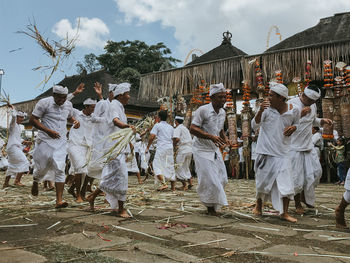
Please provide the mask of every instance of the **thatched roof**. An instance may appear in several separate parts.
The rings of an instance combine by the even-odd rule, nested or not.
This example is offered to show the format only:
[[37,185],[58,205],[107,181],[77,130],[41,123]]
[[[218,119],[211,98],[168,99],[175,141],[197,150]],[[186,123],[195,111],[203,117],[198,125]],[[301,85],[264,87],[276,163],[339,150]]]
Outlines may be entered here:
[[[116,79],[105,70],[103,69],[98,71],[88,74],[75,75],[67,77],[57,84],[67,87],[70,93],[74,92],[77,86],[82,82],[85,84],[85,88],[83,92],[72,99],[73,106],[78,109],[83,109],[83,101],[88,98],[98,99],[98,98],[93,88],[95,82],[98,82],[102,84],[103,90],[102,90],[104,99],[108,97],[108,83],[118,83]],[[153,109],[159,106],[156,104],[152,104],[146,101],[143,103],[139,102],[137,98],[138,93],[138,89],[132,87],[130,92],[131,98],[128,107],[132,107],[136,108],[140,107]],[[36,99],[47,97],[52,95],[52,87],[50,89],[39,95]]]
[[234,57],[238,56],[247,55],[246,53],[232,45],[231,41],[232,35],[229,31],[223,33],[223,40],[220,46],[217,47],[198,57],[194,60],[186,65],[186,66],[195,65],[207,62]]
[[281,70],[283,75],[283,80],[285,84],[291,84],[293,77],[299,77],[303,80],[304,78],[307,61],[311,60],[311,79],[322,81],[323,77],[323,61],[328,60],[332,60],[334,69],[336,62],[342,61],[350,66],[350,13],[341,13],[333,16],[321,19],[319,23],[315,26],[297,34],[283,41],[261,54],[253,55],[241,55],[197,64],[198,59],[182,68],[142,75],[140,85],[139,98],[154,100],[159,97],[167,96],[177,94],[191,94],[203,79],[208,84],[219,82],[223,82],[226,88],[233,89],[240,89],[242,80],[246,80],[254,92],[256,85],[254,63],[248,63],[254,60],[259,60],[263,73],[265,83],[274,78],[276,70]]
[[320,19],[319,23],[315,26],[305,30],[290,37],[270,48],[266,52],[276,51],[285,49],[296,48],[318,44],[326,44],[330,42],[342,41],[346,40],[350,40],[350,11],[345,13],[340,13],[333,16]]
[[138,95],[139,101],[144,99],[154,101],[158,98],[166,96],[172,96],[178,94],[184,94],[182,95],[192,94],[194,90],[201,82],[203,80],[208,84],[216,83],[220,82],[224,83],[225,87],[231,89],[237,89],[241,86],[242,75],[241,66],[240,66],[242,57],[247,54],[230,44],[232,33],[226,32],[224,34],[224,39],[221,45],[196,59],[192,62],[183,67],[169,70],[151,73],[142,75],[140,83],[140,89]]

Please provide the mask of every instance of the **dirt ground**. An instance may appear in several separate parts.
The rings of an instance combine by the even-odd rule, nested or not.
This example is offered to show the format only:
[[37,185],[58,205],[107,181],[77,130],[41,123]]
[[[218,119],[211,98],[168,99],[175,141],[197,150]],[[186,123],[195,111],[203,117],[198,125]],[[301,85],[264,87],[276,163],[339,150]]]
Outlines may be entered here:
[[[344,191],[343,187],[329,184],[320,184],[316,191],[317,201],[315,209],[309,209],[304,216],[299,216],[294,213],[294,202],[291,203],[291,214],[299,219],[296,224],[281,221],[269,203],[265,208],[263,217],[254,217],[252,213],[255,191],[254,180],[229,180],[226,190],[229,206],[223,209],[220,217],[207,216],[194,188],[185,192],[178,190],[174,193],[170,191],[156,192],[153,179],[149,178],[142,186],[138,184],[135,176],[130,176],[127,206],[133,217],[129,219],[118,218],[112,214],[102,196],[98,197],[96,205],[99,210],[94,213],[83,211],[88,207],[87,203],[77,204],[65,190],[64,197],[70,204],[67,209],[54,210],[55,192],[44,192],[41,185],[39,197],[30,196],[31,176],[27,176],[23,179],[24,187],[11,187],[0,190],[0,262],[144,262],[294,262],[350,262],[350,233],[337,230],[334,226],[334,208],[339,202]],[[349,224],[350,214],[348,209],[346,216]],[[5,178],[2,171],[0,179]]]

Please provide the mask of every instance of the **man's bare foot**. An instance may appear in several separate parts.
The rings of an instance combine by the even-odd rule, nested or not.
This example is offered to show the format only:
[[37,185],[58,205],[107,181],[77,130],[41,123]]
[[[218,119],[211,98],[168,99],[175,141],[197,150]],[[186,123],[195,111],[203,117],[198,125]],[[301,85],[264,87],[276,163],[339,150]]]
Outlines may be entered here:
[[304,208],[301,206],[296,208],[296,213],[299,215],[303,215],[305,212]]
[[306,207],[311,209],[316,208],[312,205],[308,204],[304,202],[304,203],[306,206]]
[[255,204],[255,208],[254,206],[252,213],[253,211],[253,214],[257,216],[261,216],[262,214],[262,209],[260,208],[256,205]]
[[79,196],[80,197],[77,197],[75,201],[78,203],[81,203],[85,201]]
[[20,186],[21,187],[26,186],[20,182],[16,182],[15,180],[14,185],[16,186]]
[[156,190],[158,191],[162,191],[168,188],[168,185],[162,185],[161,187]]
[[123,211],[118,211],[118,216],[124,218],[131,218],[131,217],[125,209],[121,210]]
[[38,182],[33,181],[33,184],[31,190],[31,194],[34,196],[38,196],[39,191],[38,186]]
[[344,216],[344,212],[342,211],[341,210],[339,206],[337,206],[335,210],[336,227],[336,228],[341,229],[349,229],[346,224],[345,218]]
[[91,211],[95,211],[94,204],[94,198],[93,194],[91,194],[87,196],[86,199],[89,203],[90,205],[90,209]]
[[3,185],[3,189],[9,187],[10,186],[9,183],[4,183]]
[[143,184],[143,182],[141,178],[139,180],[138,178],[138,183],[141,184]]
[[280,215],[281,219],[285,220],[289,222],[296,223],[297,221],[297,219],[292,217],[288,214],[286,213]]
[[74,190],[75,189],[69,188],[67,192],[73,196],[74,198],[78,198],[77,197]]
[[188,190],[190,190],[193,186],[194,185],[188,185]]
[[45,190],[46,191],[52,191],[56,188],[53,186],[44,188]]
[[56,203],[55,209],[56,208],[57,209],[64,208],[68,207],[68,203],[66,202],[59,202],[61,203]]

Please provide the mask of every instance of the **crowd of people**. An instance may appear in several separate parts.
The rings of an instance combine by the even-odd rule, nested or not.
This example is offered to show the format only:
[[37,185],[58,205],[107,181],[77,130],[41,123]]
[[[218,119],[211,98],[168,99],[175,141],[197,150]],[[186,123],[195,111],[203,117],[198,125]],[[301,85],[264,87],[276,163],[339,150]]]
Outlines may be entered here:
[[[73,94],[69,94],[66,87],[54,85],[52,96],[39,100],[29,118],[30,123],[38,130],[34,146],[30,141],[22,140],[20,125],[26,116],[24,112],[16,111],[12,105],[8,105],[12,111],[12,117],[9,127],[9,135],[6,147],[7,159],[2,155],[0,162],[1,166],[8,166],[3,187],[8,187],[11,176],[15,178],[14,185],[21,185],[21,177],[30,170],[30,163],[33,167],[33,183],[31,191],[33,196],[39,195],[39,183],[46,182],[49,189],[56,189],[56,208],[65,208],[69,204],[63,199],[64,185],[69,184],[68,192],[75,197],[76,202],[89,202],[89,210],[94,211],[94,203],[97,196],[104,195],[111,208],[118,216],[126,218],[130,216],[125,208],[128,186],[128,173],[136,173],[139,184],[143,183],[141,176],[145,174],[153,174],[159,191],[171,190],[176,191],[176,181],[181,181],[183,191],[194,187],[190,168],[192,159],[198,181],[196,189],[200,200],[206,208],[209,215],[217,215],[221,207],[228,205],[225,189],[228,179],[225,157],[220,150],[236,147],[227,137],[224,127],[226,116],[224,108],[226,100],[226,89],[222,83],[210,85],[209,94],[212,103],[201,106],[196,110],[189,129],[183,125],[184,116],[174,116],[174,125],[168,122],[169,114],[166,110],[161,110],[157,113],[155,125],[145,130],[141,131],[128,122],[124,107],[128,104],[130,97],[130,83],[109,84],[109,95],[105,100],[102,96],[102,85],[95,82],[94,89],[100,101],[88,98],[84,101],[82,110],[75,109],[70,101],[76,95],[85,89],[82,83]],[[288,100],[288,88],[282,84],[271,83],[269,96],[262,102],[251,123],[255,135],[252,140],[251,156],[254,163],[256,187],[256,202],[253,212],[257,216],[262,215],[264,203],[269,200],[282,219],[291,222],[298,221],[289,214],[289,202],[294,199],[297,215],[305,213],[303,202],[309,209],[315,206],[315,190],[322,175],[320,156],[323,140],[318,130],[325,124],[332,125],[332,120],[317,117],[316,101],[321,97],[320,89],[311,83],[300,96]],[[336,160],[340,184],[344,184],[346,189],[340,204],[336,209],[336,225],[340,228],[346,228],[344,213],[346,207],[350,202],[350,171],[346,177],[344,142],[339,138],[336,145],[329,144],[336,152]],[[134,135],[132,141],[114,158],[107,160],[106,155],[115,143],[108,136],[123,129],[131,129]],[[32,161],[29,162],[23,151],[23,146],[31,148]],[[90,189],[95,179],[100,180],[97,189]],[[69,160],[70,167],[66,178],[67,160]],[[73,124],[68,134],[67,128],[68,122]],[[4,142],[0,141],[0,147],[4,149]],[[86,196],[88,190],[93,192]]]

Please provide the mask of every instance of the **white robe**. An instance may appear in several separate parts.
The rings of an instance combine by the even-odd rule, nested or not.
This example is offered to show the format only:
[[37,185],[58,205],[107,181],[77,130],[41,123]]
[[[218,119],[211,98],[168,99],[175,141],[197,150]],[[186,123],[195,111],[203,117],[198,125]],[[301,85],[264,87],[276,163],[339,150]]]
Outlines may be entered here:
[[350,167],[347,172],[347,174],[344,185],[345,191],[344,195],[343,196],[346,202],[349,203],[350,203]]
[[[109,203],[112,209],[118,209],[118,201],[126,201],[126,197],[128,186],[128,174],[125,159],[125,152],[122,152],[119,156],[105,165],[102,171],[101,181],[99,187],[102,191],[106,193],[106,199]],[[126,117],[123,105],[117,100],[113,100],[110,105],[110,110],[108,122],[112,125],[113,123],[113,119],[117,118],[124,123],[127,123],[127,117]],[[116,126],[110,126],[112,132],[118,131],[120,129]],[[110,144],[114,142],[106,142],[106,144]]]
[[88,160],[91,152],[92,142],[92,136],[93,124],[91,121],[91,116],[87,116],[81,111],[74,109],[73,114],[74,118],[80,122],[80,127],[77,129],[72,128],[69,133],[68,150],[68,155],[70,159],[71,163],[71,174],[88,174]]
[[12,118],[9,127],[9,136],[7,146],[8,164],[8,168],[6,172],[6,176],[14,176],[18,173],[20,173],[29,171],[29,162],[23,152],[21,141],[22,141],[20,136],[21,132],[20,125],[16,123],[17,115],[15,109],[12,112]]
[[43,125],[50,129],[60,133],[60,139],[54,139],[44,132],[39,130],[33,154],[34,166],[33,177],[35,181],[40,182],[44,180],[54,181],[60,183],[65,182],[65,164],[67,152],[67,118],[72,117],[73,115],[73,108],[71,102],[67,101],[62,105],[60,106],[55,103],[53,97],[50,97],[39,100],[34,109],[32,114],[40,119]]
[[93,143],[92,145],[91,154],[88,167],[88,176],[97,179],[101,179],[102,169],[103,171],[104,163],[105,159],[102,158],[103,154],[104,154],[106,149],[105,145],[105,141],[109,130],[108,124],[109,108],[110,102],[107,98],[107,100],[102,100],[97,103],[94,111],[92,115],[92,119],[90,120],[94,123],[92,134]]
[[191,173],[189,168],[192,158],[192,138],[188,129],[182,124],[180,124],[175,128],[173,138],[178,138],[179,140],[177,153],[176,158],[176,167],[175,165],[176,178],[180,180],[189,180],[191,177]]
[[[320,126],[320,119],[316,117],[317,113],[317,109],[315,103],[310,106],[311,111],[310,113],[300,118],[298,128],[291,136],[291,150],[289,154],[292,162],[295,194],[299,194],[304,190],[306,203],[313,206],[315,202],[315,189],[322,175],[322,168],[312,140],[312,126]],[[288,102],[301,110],[305,107],[298,96]]]
[[157,143],[155,156],[153,162],[154,175],[163,175],[165,180],[170,181],[175,181],[176,179],[175,175],[172,140],[174,131],[173,127],[165,122],[164,120],[159,123],[155,124],[150,133],[156,135],[157,139]]
[[252,121],[252,126],[255,131],[259,126],[260,128],[256,149],[257,156],[255,162],[256,186],[256,197],[260,198],[264,201],[271,200],[274,208],[276,210],[281,214],[283,213],[283,198],[286,197],[292,200],[294,196],[294,187],[292,173],[292,167],[288,155],[290,148],[290,137],[284,136],[283,132],[286,127],[294,125],[297,126],[299,121],[300,111],[296,106],[291,109],[289,104],[288,107],[288,111],[282,114],[272,107],[265,109],[261,117],[261,122],[257,125],[254,117]]
[[[195,163],[196,172],[198,177],[198,181],[197,192],[202,203],[207,207],[213,207],[217,211],[223,206],[229,205],[228,204],[224,188],[228,181],[226,169],[220,150],[212,141],[194,136],[193,144],[193,156]],[[196,111],[192,123],[193,124],[201,128],[205,132],[218,136],[220,135],[220,131],[224,128],[225,116],[225,111],[220,108],[218,115],[215,111],[211,103],[200,107]]]

